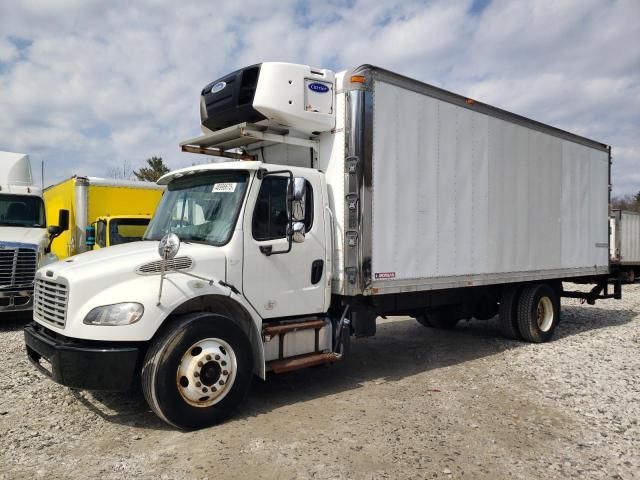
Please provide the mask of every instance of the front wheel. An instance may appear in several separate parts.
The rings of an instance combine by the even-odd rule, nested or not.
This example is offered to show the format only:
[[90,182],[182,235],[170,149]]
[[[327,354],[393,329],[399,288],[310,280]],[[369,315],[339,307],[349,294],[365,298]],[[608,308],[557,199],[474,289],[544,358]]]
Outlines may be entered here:
[[244,332],[227,317],[208,313],[196,313],[185,315],[167,327],[151,345],[145,357],[142,372],[142,383],[144,396],[151,409],[163,420],[181,429],[196,429],[213,425],[229,417],[246,396],[252,377],[252,356],[251,345]]

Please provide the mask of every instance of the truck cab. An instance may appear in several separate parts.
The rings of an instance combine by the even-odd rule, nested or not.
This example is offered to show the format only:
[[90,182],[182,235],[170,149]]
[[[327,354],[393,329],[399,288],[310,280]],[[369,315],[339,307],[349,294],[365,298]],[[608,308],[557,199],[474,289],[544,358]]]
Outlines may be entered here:
[[[151,390],[169,388],[178,409],[160,404],[170,423],[188,429],[224,419],[244,395],[254,373],[262,377],[284,359],[316,354],[315,362],[333,357],[333,326],[326,314],[331,301],[331,217],[328,211],[327,188],[323,173],[309,168],[276,166],[254,161],[202,165],[172,172],[159,181],[168,187],[141,242],[126,243],[77,255],[39,270],[36,280],[38,286],[34,308],[34,323],[25,329],[28,355],[36,366],[59,382],[74,388],[118,390],[129,388],[143,359],[152,359],[139,373],[150,375]],[[179,347],[180,375],[162,373],[177,361],[163,349],[162,361],[153,347],[172,343],[176,334],[183,339]],[[296,320],[297,327],[279,323],[281,319]],[[262,327],[273,320],[275,328],[272,332]],[[283,332],[299,333],[284,341]],[[170,386],[154,382],[173,378]]]
[[[51,242],[65,229],[57,226],[47,227],[44,204],[40,187],[34,187],[29,157],[24,154],[8,152],[0,152],[0,312],[30,310],[32,306],[33,285],[36,268],[57,259],[49,253]],[[64,213],[58,220],[59,225],[66,222]]]

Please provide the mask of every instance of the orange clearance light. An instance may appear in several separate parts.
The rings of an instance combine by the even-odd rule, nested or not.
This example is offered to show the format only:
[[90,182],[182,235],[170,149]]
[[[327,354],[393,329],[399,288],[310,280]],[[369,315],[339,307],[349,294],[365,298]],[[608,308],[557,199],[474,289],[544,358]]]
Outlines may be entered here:
[[465,101],[466,104],[469,105],[474,105],[475,103],[475,101],[473,99],[467,98]]
[[357,75],[353,75],[352,77],[351,75],[350,81],[353,83],[362,83],[362,84],[366,83],[366,79],[365,76]]

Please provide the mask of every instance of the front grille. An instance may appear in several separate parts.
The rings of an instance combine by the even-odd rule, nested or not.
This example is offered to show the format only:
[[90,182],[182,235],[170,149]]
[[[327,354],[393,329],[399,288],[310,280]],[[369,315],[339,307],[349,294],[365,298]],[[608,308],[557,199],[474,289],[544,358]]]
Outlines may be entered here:
[[[189,270],[193,265],[193,261],[191,257],[185,256],[181,256],[166,261],[165,271],[178,270]],[[143,275],[147,275],[160,273],[161,271],[162,260],[158,260],[141,265],[136,268],[136,273]]]
[[59,328],[64,328],[66,321],[66,315],[68,296],[68,287],[63,284],[38,278],[35,283],[34,296],[34,316],[39,320],[46,322]]
[[5,248],[0,249],[0,288],[29,286],[33,284],[36,269],[37,257],[36,250],[29,248]]

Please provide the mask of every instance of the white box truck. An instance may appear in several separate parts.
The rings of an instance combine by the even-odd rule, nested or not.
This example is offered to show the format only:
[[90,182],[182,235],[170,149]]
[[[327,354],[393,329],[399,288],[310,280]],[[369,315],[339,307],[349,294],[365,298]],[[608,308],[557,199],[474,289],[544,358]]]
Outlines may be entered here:
[[25,154],[1,151],[0,156],[0,313],[30,310],[32,306],[35,270],[39,266],[58,259],[50,253],[52,240],[68,227],[68,212],[61,212],[58,221],[58,226],[47,227],[47,222],[41,189],[34,185],[29,157]]
[[[127,389],[139,374],[145,398],[158,417],[175,426],[188,429],[211,425],[229,416],[247,393],[251,378],[340,360],[348,354],[350,337],[374,335],[377,315],[413,315],[423,326],[452,329],[461,319],[498,317],[502,332],[507,336],[533,342],[549,341],[560,319],[560,298],[564,295],[587,299],[620,297],[620,284],[610,278],[608,230],[610,147],[370,65],[339,73],[286,63],[263,63],[236,71],[207,85],[201,92],[201,122],[204,135],[182,142],[182,150],[225,157],[238,161],[193,166],[169,173],[158,181],[168,187],[142,241],[91,252],[39,269],[36,280],[36,302],[44,312],[24,331],[30,361],[60,384],[87,389]],[[595,285],[589,293],[564,291],[562,281]]]
[[611,211],[610,222],[610,232],[611,236],[610,245],[610,252],[612,267],[621,273],[622,279],[629,283],[633,283],[640,275],[640,212],[629,211],[617,209]]

